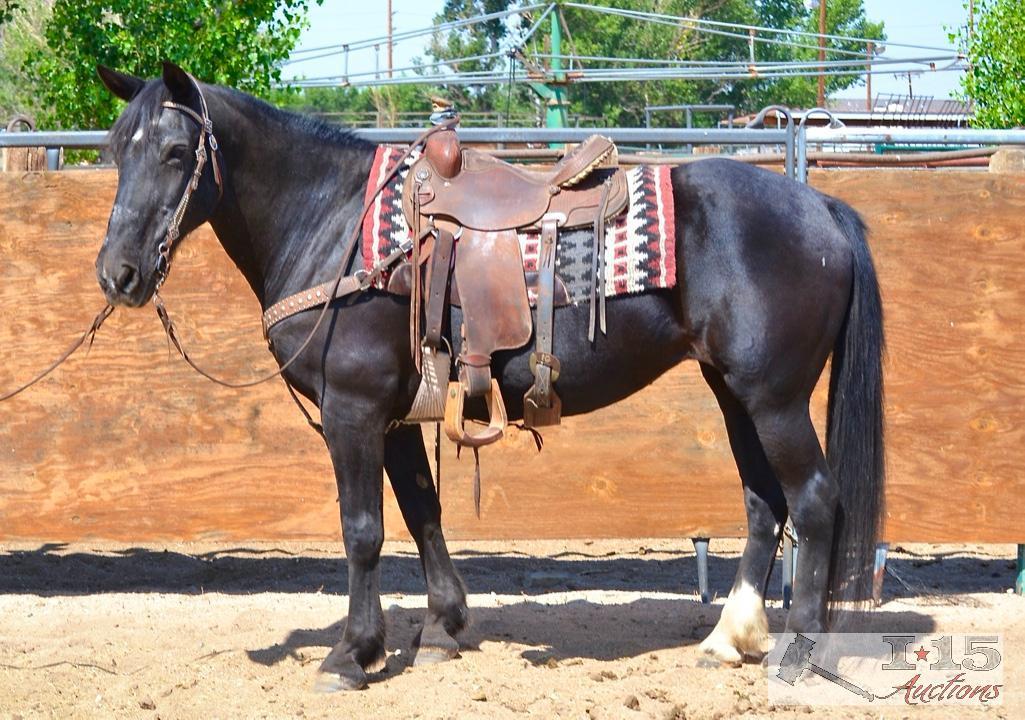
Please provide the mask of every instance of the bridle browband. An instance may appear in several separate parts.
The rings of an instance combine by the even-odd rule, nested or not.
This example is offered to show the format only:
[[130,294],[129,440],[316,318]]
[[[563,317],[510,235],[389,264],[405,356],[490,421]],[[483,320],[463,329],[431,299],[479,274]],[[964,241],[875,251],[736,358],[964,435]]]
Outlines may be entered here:
[[[218,203],[223,196],[223,181],[219,156],[219,148],[214,132],[206,101],[198,82],[191,74],[186,73],[198,95],[201,113],[199,113],[183,104],[168,100],[161,103],[161,107],[180,111],[199,125],[199,136],[195,153],[196,165],[171,218],[164,239],[158,246],[158,257],[156,265],[157,280],[156,289],[160,288],[166,280],[170,267],[171,249],[180,236],[180,226],[186,212],[193,193],[197,189],[208,158],[212,159],[213,176],[218,190]],[[209,144],[209,156],[206,150]]]

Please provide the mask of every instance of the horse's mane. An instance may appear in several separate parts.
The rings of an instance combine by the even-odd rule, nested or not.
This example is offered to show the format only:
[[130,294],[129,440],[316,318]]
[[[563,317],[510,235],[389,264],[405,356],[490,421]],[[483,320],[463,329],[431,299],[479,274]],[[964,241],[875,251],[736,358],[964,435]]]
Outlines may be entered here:
[[[370,143],[358,137],[352,130],[306,115],[282,110],[259,99],[237,90],[221,86],[204,85],[203,90],[207,98],[219,97],[229,104],[241,109],[249,116],[258,114],[300,135],[323,144],[328,144],[336,147],[357,149],[369,147]],[[171,99],[169,90],[161,79],[155,79],[148,82],[125,108],[110,130],[110,148],[116,160],[137,128],[152,121],[160,111],[162,102]]]

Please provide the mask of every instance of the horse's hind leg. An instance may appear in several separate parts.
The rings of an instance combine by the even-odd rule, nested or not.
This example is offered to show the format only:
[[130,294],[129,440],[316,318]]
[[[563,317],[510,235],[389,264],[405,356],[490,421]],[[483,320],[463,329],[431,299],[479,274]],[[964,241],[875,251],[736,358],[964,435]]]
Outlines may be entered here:
[[450,659],[458,654],[459,646],[454,637],[466,625],[468,616],[465,589],[448,553],[441,525],[441,507],[432,479],[430,465],[419,426],[400,426],[387,434],[385,441],[385,466],[407,527],[418,547],[428,590],[428,611],[416,643],[416,664]]
[[760,659],[767,650],[768,623],[764,607],[764,597],[773,566],[781,532],[786,520],[787,506],[782,490],[767,459],[753,422],[745,409],[727,386],[719,371],[702,363],[702,373],[715,394],[724,418],[730,443],[742,482],[748,523],[748,535],[735,580],[719,620],[712,632],[701,644],[702,651],[725,663],[738,664],[745,658]]
[[825,632],[827,628],[827,606],[833,539],[836,528],[839,488],[827,464],[809,414],[808,397],[804,395],[784,404],[768,403],[745,403],[756,428],[767,459],[781,485],[800,549],[794,583],[794,596],[786,627],[788,631],[807,633]]

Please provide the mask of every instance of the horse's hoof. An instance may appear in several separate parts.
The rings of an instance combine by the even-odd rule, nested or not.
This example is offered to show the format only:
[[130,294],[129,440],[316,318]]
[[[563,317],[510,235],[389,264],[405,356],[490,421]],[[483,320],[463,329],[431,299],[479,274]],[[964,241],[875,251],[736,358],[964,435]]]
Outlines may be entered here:
[[[318,675],[314,688],[316,692],[335,692],[343,690],[361,690],[368,686],[367,673],[364,668],[356,659],[348,646],[341,643],[331,651],[318,668]],[[384,659],[384,651],[382,647],[375,656],[366,665],[371,666]]]
[[456,640],[437,625],[423,627],[413,643],[414,661],[414,666],[434,664],[454,659],[459,657],[459,645]]
[[429,647],[421,646],[416,648],[413,663],[414,666],[430,665],[448,661],[459,657],[458,648],[440,647]]
[[342,691],[354,691],[366,689],[368,685],[366,673],[356,665],[356,670],[344,674],[335,672],[319,671],[314,686],[314,692],[321,693],[332,693]]
[[699,646],[703,656],[698,662],[699,667],[707,667],[717,665],[724,665],[730,667],[740,667],[743,663],[744,656],[737,648],[720,636],[712,634]]

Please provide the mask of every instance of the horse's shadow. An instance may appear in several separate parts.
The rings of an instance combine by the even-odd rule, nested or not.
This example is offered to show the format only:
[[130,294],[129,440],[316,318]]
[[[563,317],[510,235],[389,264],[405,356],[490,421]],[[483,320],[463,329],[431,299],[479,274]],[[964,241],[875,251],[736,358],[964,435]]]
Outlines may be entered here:
[[[530,601],[497,607],[471,608],[472,625],[460,637],[461,653],[477,652],[482,642],[498,642],[527,647],[518,656],[535,665],[550,665],[578,659],[613,661],[697,644],[710,632],[719,616],[722,607],[685,598],[642,599],[620,604],[579,600],[559,605]],[[318,629],[303,628],[290,631],[282,641],[270,646],[246,651],[250,661],[271,667],[283,661],[319,662],[340,638],[345,624],[342,620]],[[386,611],[389,657],[379,679],[398,673],[411,665],[413,658],[411,647],[425,610],[393,606]],[[853,612],[847,619],[850,629],[865,632],[930,633],[935,629],[935,622],[927,615],[910,611]],[[771,630],[782,631],[787,617],[781,607],[768,608]]]

